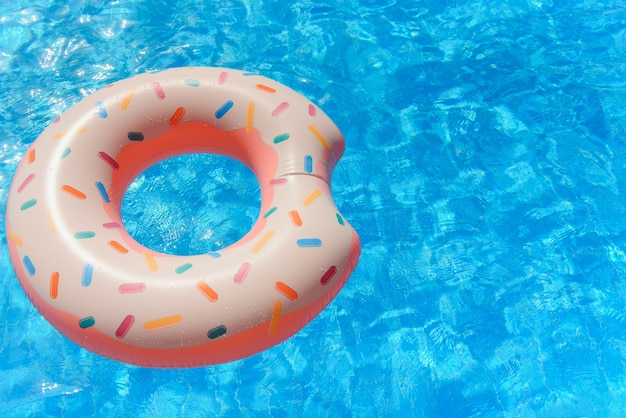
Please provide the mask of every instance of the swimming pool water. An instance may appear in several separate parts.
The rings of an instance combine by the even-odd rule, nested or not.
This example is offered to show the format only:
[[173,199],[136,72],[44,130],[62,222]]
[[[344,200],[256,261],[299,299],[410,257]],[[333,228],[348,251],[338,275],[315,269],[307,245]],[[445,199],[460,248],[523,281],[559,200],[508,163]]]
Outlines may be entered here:
[[[185,370],[154,370],[124,365],[87,352],[64,339],[31,307],[12,272],[4,240],[5,220],[0,216],[0,415],[5,416],[129,416],[138,417],[171,416],[540,417],[626,416],[626,237],[624,183],[626,164],[626,5],[622,1],[452,0],[293,1],[92,1],[0,1],[0,212],[4,213],[10,180],[24,151],[50,121],[82,97],[107,83],[145,71],[188,65],[228,66],[262,73],[294,88],[321,106],[342,129],[348,147],[333,176],[333,193],[341,211],[359,232],[364,246],[360,263],[345,288],[321,315],[292,339],[259,355],[219,366]],[[164,235],[142,235],[149,245],[165,245],[169,251],[202,251],[256,217],[256,184],[243,168],[218,158],[196,157],[166,163],[135,184],[146,204],[129,201],[127,223],[168,226]]]

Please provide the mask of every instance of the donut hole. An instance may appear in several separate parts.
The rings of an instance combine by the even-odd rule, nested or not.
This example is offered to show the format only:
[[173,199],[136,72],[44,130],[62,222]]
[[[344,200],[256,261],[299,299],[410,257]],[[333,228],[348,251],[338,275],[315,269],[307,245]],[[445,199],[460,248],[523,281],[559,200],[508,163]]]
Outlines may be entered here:
[[254,173],[245,165],[231,158],[218,155],[198,153],[172,157],[152,165],[131,182],[124,194],[121,207],[122,221],[129,234],[138,242],[151,250],[173,255],[196,255],[218,250],[237,242],[251,229],[259,215],[260,207],[260,188]]

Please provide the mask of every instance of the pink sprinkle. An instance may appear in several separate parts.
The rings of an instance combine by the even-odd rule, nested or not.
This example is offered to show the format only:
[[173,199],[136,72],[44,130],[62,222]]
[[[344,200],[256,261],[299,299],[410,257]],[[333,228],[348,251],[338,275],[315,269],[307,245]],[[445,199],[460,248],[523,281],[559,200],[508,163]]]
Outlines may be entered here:
[[276,117],[278,116],[285,110],[289,107],[289,103],[287,102],[283,102],[277,106],[271,113],[272,117]]
[[321,285],[325,285],[330,281],[337,271],[337,267],[333,265],[324,273],[320,281]]
[[30,173],[32,174],[29,174],[18,188],[17,191],[18,193],[22,192],[25,187],[35,178],[35,174],[34,173]]
[[242,284],[252,267],[250,263],[246,262],[241,265],[241,266],[237,272],[234,277],[234,282],[237,284]]
[[226,81],[228,77],[228,73],[226,72],[221,72],[218,78],[218,84],[221,85],[225,84]]
[[280,185],[286,183],[288,180],[285,178],[281,178],[277,179],[274,179],[270,180],[270,185]]
[[158,99],[161,100],[165,99],[165,94],[161,86],[158,82],[154,82],[153,84],[152,82],[152,87]]
[[116,337],[122,339],[120,338],[124,338],[134,323],[135,319],[133,315],[127,315],[123,320],[117,329],[115,333]]
[[61,117],[59,116],[55,118],[52,123],[55,124],[53,123],[58,123],[61,119]]
[[309,104],[308,109],[308,114],[313,117],[317,116],[316,115],[316,109],[314,105],[313,104]]
[[145,283],[127,283],[119,286],[118,290],[120,294],[136,293],[140,293],[144,291],[146,287]]
[[111,167],[111,168],[115,170],[119,169],[119,165],[111,156],[106,153],[102,151],[100,151],[99,153],[98,151],[98,156]]
[[107,229],[120,229],[122,228],[120,224],[116,222],[111,222],[107,223],[104,223],[102,226]]

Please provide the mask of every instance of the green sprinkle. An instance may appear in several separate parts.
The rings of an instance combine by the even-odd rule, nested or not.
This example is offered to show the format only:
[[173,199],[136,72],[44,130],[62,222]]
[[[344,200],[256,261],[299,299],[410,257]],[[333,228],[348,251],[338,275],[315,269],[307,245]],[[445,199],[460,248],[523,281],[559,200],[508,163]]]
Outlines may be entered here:
[[185,82],[188,86],[194,87],[198,87],[200,84],[201,83],[197,80],[193,79],[186,79]]
[[74,237],[77,239],[85,239],[92,238],[96,235],[95,232],[91,231],[79,231],[74,234]]
[[71,152],[71,148],[66,148],[61,156],[61,159],[63,159],[67,157]]
[[192,263],[186,263],[179,266],[175,269],[175,271],[177,274],[181,274],[188,270],[192,267]]
[[338,212],[336,215],[338,223],[343,226],[344,224],[345,226],[345,222],[341,215]]
[[269,209],[263,216],[263,218],[267,218],[268,217],[277,210],[277,207],[273,207]]
[[20,210],[24,211],[25,210],[30,208],[36,205],[37,203],[37,199],[31,199],[25,202],[20,206]]
[[278,135],[273,139],[273,143],[277,144],[286,140],[289,139],[290,135],[288,133],[284,133],[279,135]]
[[95,325],[95,318],[92,316],[88,316],[79,320],[79,327],[83,329],[91,327]]

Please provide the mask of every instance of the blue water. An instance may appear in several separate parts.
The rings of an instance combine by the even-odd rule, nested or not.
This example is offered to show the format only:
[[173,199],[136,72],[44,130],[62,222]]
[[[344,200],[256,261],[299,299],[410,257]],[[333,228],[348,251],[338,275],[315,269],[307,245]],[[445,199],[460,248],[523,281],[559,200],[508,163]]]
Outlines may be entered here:
[[[347,416],[364,417],[613,417],[626,415],[626,141],[626,3],[622,1],[485,0],[273,1],[11,1],[0,2],[0,212],[4,213],[10,180],[24,152],[49,122],[87,94],[109,83],[141,72],[183,65],[228,66],[261,73],[287,84],[320,105],[344,131],[348,150],[335,172],[332,184],[337,205],[363,238],[363,254],[354,275],[332,304],[302,332],[275,348],[243,360],[219,366],[184,370],[154,370],[124,365],[87,352],[64,339],[30,306],[11,269],[4,239],[4,217],[0,217],[0,415],[11,417],[77,416],[156,417],[234,416],[287,417]],[[146,244],[175,253],[202,251],[238,238],[253,222],[258,212],[258,186],[245,168],[224,159],[194,156],[159,166],[133,184],[131,192],[145,201],[127,200],[125,220]]]

